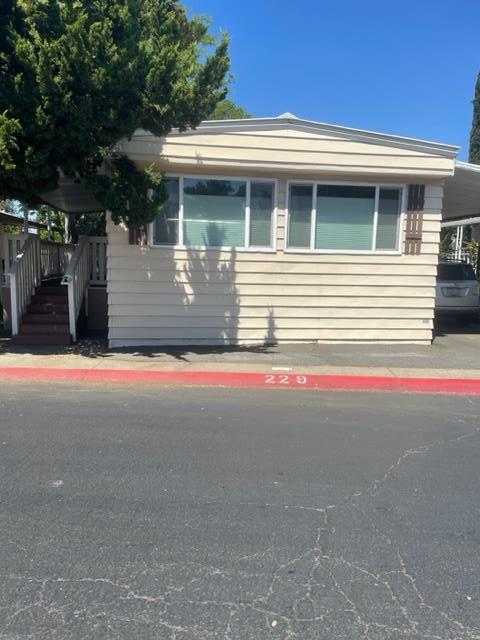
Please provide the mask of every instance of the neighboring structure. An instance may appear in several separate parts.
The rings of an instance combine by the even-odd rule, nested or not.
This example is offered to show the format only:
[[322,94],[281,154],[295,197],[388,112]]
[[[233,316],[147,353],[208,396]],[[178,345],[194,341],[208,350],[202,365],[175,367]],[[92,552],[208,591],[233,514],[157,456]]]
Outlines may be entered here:
[[138,246],[127,230],[108,222],[108,297],[110,346],[214,345],[283,342],[403,342],[429,344],[432,338],[435,286],[444,179],[453,175],[457,147],[300,120],[288,113],[276,118],[206,122],[195,130],[158,139],[141,130],[118,147],[142,168],[152,163],[166,175],[170,194],[165,216],[150,227],[147,246]]

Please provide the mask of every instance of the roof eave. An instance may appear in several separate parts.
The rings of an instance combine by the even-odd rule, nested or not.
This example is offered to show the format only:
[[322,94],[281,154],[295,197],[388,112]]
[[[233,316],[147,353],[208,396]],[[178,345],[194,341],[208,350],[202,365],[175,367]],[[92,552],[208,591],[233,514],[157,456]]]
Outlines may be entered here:
[[[449,158],[455,159],[461,147],[453,145],[431,141],[342,126],[291,117],[286,118],[278,117],[203,121],[197,128],[181,132],[177,128],[167,135],[174,136],[191,135],[197,133],[222,133],[268,129],[283,129],[287,127],[291,127],[306,131],[332,133],[338,136],[352,138],[360,142],[397,147],[437,154]],[[146,131],[139,130],[133,134],[137,137],[156,137]]]

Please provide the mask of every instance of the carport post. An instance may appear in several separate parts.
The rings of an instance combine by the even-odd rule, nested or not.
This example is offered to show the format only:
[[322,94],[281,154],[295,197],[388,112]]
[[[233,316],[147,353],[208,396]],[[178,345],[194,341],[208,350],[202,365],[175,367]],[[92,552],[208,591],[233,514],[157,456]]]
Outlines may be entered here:
[[459,261],[461,258],[461,251],[463,243],[463,226],[457,226],[456,228],[455,247],[455,260]]

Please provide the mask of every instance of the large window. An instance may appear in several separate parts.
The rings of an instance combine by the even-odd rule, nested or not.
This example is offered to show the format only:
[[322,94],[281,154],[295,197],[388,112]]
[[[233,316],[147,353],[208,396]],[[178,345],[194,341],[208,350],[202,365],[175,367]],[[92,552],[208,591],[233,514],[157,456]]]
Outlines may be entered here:
[[169,195],[162,214],[158,216],[153,225],[153,240],[155,244],[189,246],[261,248],[271,248],[273,244],[274,182],[259,180],[254,180],[182,177],[178,178],[166,178],[165,182]]
[[360,185],[318,184],[299,183],[290,185],[289,192],[288,248],[317,251],[394,251],[398,249],[402,194],[402,187],[364,186]]

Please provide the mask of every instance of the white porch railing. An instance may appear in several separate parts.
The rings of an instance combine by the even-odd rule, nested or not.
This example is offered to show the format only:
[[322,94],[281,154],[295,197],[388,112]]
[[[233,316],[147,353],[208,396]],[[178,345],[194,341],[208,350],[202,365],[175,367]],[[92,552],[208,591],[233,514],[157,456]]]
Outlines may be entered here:
[[41,265],[42,277],[46,278],[63,275],[70,260],[73,254],[74,246],[72,245],[53,242],[54,241],[41,240],[40,244],[41,256]]
[[440,261],[451,261],[469,263],[471,262],[471,255],[468,251],[461,250],[457,251],[454,251],[440,254]]
[[40,251],[40,240],[38,236],[30,235],[25,241],[22,248],[22,252],[17,255],[11,264],[9,272],[11,295],[11,314],[12,334],[16,336],[19,332],[20,320],[36,288],[41,282]]
[[18,334],[22,316],[37,286],[41,284],[41,279],[57,276],[64,276],[61,283],[68,286],[68,299],[70,332],[73,340],[76,341],[76,325],[80,311],[88,286],[106,286],[107,270],[107,237],[82,237],[77,246],[42,240],[35,234],[5,234],[4,253],[4,270],[1,285],[11,287],[11,319],[13,336]]
[[1,286],[10,287],[9,274],[10,268],[15,258],[22,252],[22,248],[25,241],[29,236],[26,234],[3,233],[3,256],[2,260],[3,266],[1,276]]
[[102,286],[106,286],[107,248],[107,237],[97,237],[89,236],[90,270],[89,281],[90,285]]
[[[46,240],[40,240],[42,279],[57,276],[63,276],[73,254],[75,246]],[[89,284],[95,286],[106,286],[107,264],[107,238],[103,236],[88,236],[90,257],[89,278]],[[37,234],[4,234],[3,258],[0,267],[0,286],[10,287],[8,276],[9,268],[18,254],[22,253],[22,248],[26,239],[31,236],[38,238]]]
[[62,280],[62,285],[68,286],[68,300],[70,335],[75,342],[77,333],[76,329],[77,321],[89,282],[90,272],[89,238],[85,236],[80,239],[79,243],[75,248],[73,255]]

